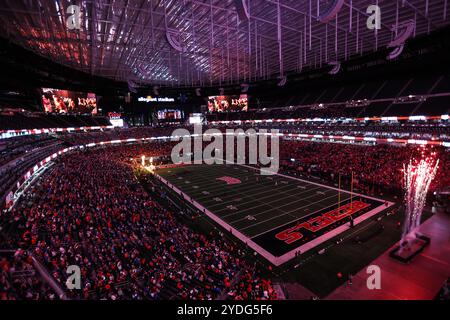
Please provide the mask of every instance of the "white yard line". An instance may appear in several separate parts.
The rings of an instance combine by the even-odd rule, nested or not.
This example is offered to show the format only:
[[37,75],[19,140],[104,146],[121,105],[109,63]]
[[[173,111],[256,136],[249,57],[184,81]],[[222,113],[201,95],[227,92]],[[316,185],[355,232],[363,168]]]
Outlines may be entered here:
[[[292,213],[298,210],[309,206],[312,204],[320,203],[321,202],[326,199],[332,198],[338,195],[334,194],[331,196],[320,200],[292,210],[288,211],[284,214],[268,219],[251,225],[251,226],[243,228],[240,230],[245,230],[249,228],[266,222],[274,219],[277,218],[281,217],[285,215],[289,215],[289,213]],[[241,219],[231,222],[232,223],[243,220],[246,220],[244,219]],[[304,218],[303,217],[299,218],[300,217],[295,216],[296,220]],[[271,210],[266,210],[266,213],[270,211]],[[256,214],[258,215],[254,215],[255,217],[261,214]]]
[[[320,200],[313,202],[307,201],[305,202],[309,202],[305,205],[303,205],[292,210],[286,211],[285,210],[285,214],[291,213],[310,206],[314,204],[318,203],[330,198],[337,197],[337,194],[334,194],[330,196],[325,198],[321,198]],[[303,200],[308,199],[314,197],[318,197],[316,193],[310,196],[293,202],[288,203],[276,208],[279,209],[288,206],[290,206],[295,203],[305,201]],[[271,211],[270,209],[261,212],[252,216],[256,217]],[[252,210],[256,208],[262,206],[260,205],[255,207],[254,207],[243,210],[238,213],[241,213],[250,210]],[[239,220],[232,221],[232,223],[239,221],[244,219],[237,219]],[[277,201],[273,201],[269,203],[272,203]],[[227,215],[226,217],[227,217],[231,215]],[[270,206],[273,208],[275,207]]]
[[[275,258],[279,266],[280,265],[294,258],[297,251],[304,253],[314,248],[340,234],[350,229],[349,223],[346,223],[330,231],[315,239],[308,242],[301,246],[296,248],[289,252],[279,257]],[[388,206],[381,205],[370,211],[354,219],[354,224],[355,226],[368,219],[372,217],[393,205],[393,203],[389,202]]]
[[[273,192],[273,190],[267,190],[271,186],[269,185],[263,185],[259,184],[251,186],[250,185],[243,188],[239,188],[239,187],[234,190],[226,190],[225,192],[234,192],[239,194],[242,193],[246,195],[246,198],[250,198],[253,196],[252,195],[243,191],[252,191],[263,190],[267,189],[265,191],[258,194],[263,194],[269,192]],[[213,188],[208,188],[207,191],[211,193],[215,192],[214,191]],[[280,193],[286,193],[285,191],[281,191],[277,189]],[[279,188],[290,187],[285,185]],[[233,201],[232,198],[231,200],[227,200],[226,202],[230,202]],[[289,196],[294,197],[291,193]],[[200,197],[204,199],[208,197]],[[201,199],[199,198],[199,200],[203,200]]]
[[[258,203],[265,204],[261,201],[263,200],[256,200],[256,199],[255,195],[252,195],[252,199],[253,197],[256,201]],[[216,211],[215,212],[216,216],[219,211],[229,210],[227,209],[229,208],[224,208],[224,209]],[[268,205],[271,207],[271,208],[277,211],[279,211],[280,210],[273,206]],[[235,191],[230,191],[236,193],[240,193],[247,194],[247,193]],[[220,216],[219,215],[220,219],[224,219],[225,216]],[[290,215],[292,218],[296,218],[296,216]],[[223,203],[218,203],[223,206],[225,204]],[[234,213],[232,214],[228,214],[231,215],[236,214]],[[238,196],[239,196],[239,194],[235,195]],[[203,175],[199,173],[199,175]],[[207,205],[209,204],[204,204]],[[201,201],[200,199],[199,201]]]
[[[207,188],[208,189],[203,191],[205,191],[211,192],[210,193],[218,191],[219,192],[224,189],[227,185],[223,184],[224,185],[217,185],[217,182],[214,186],[210,180],[208,183],[204,183],[192,182],[192,178],[191,180],[191,184],[199,186],[198,190],[202,190],[202,189]],[[267,187],[269,185],[263,184],[265,185],[259,185],[259,187],[255,187],[255,184],[251,185],[246,185],[245,182],[243,183],[235,186],[239,186],[240,187],[236,189],[236,191],[245,190],[262,189]],[[209,196],[201,196],[203,197],[198,197],[198,200],[200,200],[209,198]],[[211,179],[216,179],[215,177],[211,176]],[[204,179],[199,179],[199,181],[202,181],[206,179]],[[201,174],[197,172],[196,174],[200,175]],[[201,175],[204,176],[208,176],[206,175]],[[179,180],[182,181],[184,180]]]
[[[294,177],[288,176],[283,174],[277,173],[276,175],[290,179],[300,181],[302,182],[311,184],[324,187],[325,188],[331,189],[345,193],[352,194],[351,192],[344,189],[340,189],[333,187],[314,182],[309,181]],[[353,192],[353,196],[359,196],[377,201],[381,201],[383,202],[386,200],[376,198],[358,193]],[[237,164],[237,165],[249,168],[251,168],[254,170],[261,170],[250,166],[246,165]]]
[[[233,198],[240,197],[240,193],[241,194],[247,195],[243,198],[251,198],[255,196],[254,194],[245,193],[244,190],[255,191],[255,185],[249,185],[244,188],[236,188],[233,190],[227,190],[222,193],[227,193],[226,198],[230,197]],[[196,196],[197,201],[201,201],[205,199],[210,199],[211,197],[211,192],[214,192],[213,188],[207,187],[208,185],[206,183],[207,190],[203,190],[210,192],[210,194],[206,196]],[[236,202],[232,199],[214,205],[221,205],[230,202]],[[268,185],[261,185],[256,189],[267,189]],[[223,190],[226,185],[222,185],[218,190],[219,191]],[[195,173],[203,177],[208,175],[202,174],[198,172]],[[218,191],[217,196],[219,197],[223,194]],[[199,185],[196,183],[189,183],[193,185]],[[213,205],[206,204],[210,207]],[[233,196],[228,194],[233,193]],[[266,191],[265,193],[273,191]],[[287,185],[282,187],[288,187]],[[200,188],[196,190],[201,190]],[[261,193],[257,195],[264,194]],[[180,180],[180,182],[182,181],[184,180]],[[293,197],[293,195],[289,195]],[[212,201],[207,201],[210,202]]]
[[261,255],[269,261],[276,265],[280,265],[276,263],[276,257],[275,257],[267,251],[255,243],[249,238],[222,220],[217,216],[197,202],[193,200],[183,192],[172,184],[160,176],[155,173],[153,174],[162,182],[189,202],[202,212],[203,212],[210,218],[221,226],[225,229],[229,231],[235,236],[243,242]]
[[[257,201],[257,202],[262,204],[259,205],[244,209],[239,211],[239,213],[254,209],[262,206],[266,206],[272,203],[278,202],[289,198],[296,198],[298,199],[297,200],[284,204],[279,208],[284,207],[310,198],[318,195],[316,192],[312,195],[298,200],[299,195],[317,190],[317,188],[313,188],[315,189],[308,190],[295,195],[290,195],[286,197],[282,197],[282,199],[279,195],[275,194],[273,195],[268,197],[264,197],[264,201],[270,199],[274,197],[277,197],[277,199],[272,201],[266,202]],[[250,197],[254,198],[259,197],[263,194],[270,192],[270,193],[274,193],[273,189],[259,194],[254,194]],[[214,212],[219,212],[226,211],[226,208],[224,208],[216,211]],[[231,214],[225,215],[222,217],[226,217],[231,216],[238,213],[233,213]],[[262,212],[261,213],[267,212],[267,210]],[[313,204],[309,201],[306,201],[311,203],[308,204]]]
[[[268,203],[263,203],[261,199],[257,200],[256,199],[258,195],[251,194],[248,196],[251,196],[257,203],[261,203],[262,204],[255,207],[258,207],[262,205],[263,205],[271,207],[273,210],[278,211],[280,210],[276,207],[272,206]],[[239,213],[234,213],[222,216],[220,216],[220,219],[224,219],[225,217],[230,216],[241,213],[241,211],[237,212]],[[217,213],[222,211],[229,210],[228,208],[223,208],[225,209],[217,210],[215,212],[216,216],[217,214]],[[236,193],[242,193],[245,195],[247,195],[247,193],[234,191]],[[290,215],[292,218],[297,218],[296,216]],[[225,204],[223,203],[218,203],[223,206]],[[281,215],[278,216],[287,215],[289,215],[290,214],[283,214]],[[235,195],[238,196],[240,195]]]
[[[251,185],[246,186],[246,181],[242,181],[244,182],[240,185],[245,188],[238,187],[235,191],[238,193],[240,193],[245,190],[253,190],[251,191],[262,189],[269,187],[271,187],[267,184],[263,184]],[[223,190],[223,188],[227,186],[226,185],[216,186],[211,186],[212,184],[211,182],[203,184],[199,184],[198,182],[192,182],[192,178],[191,180],[190,178],[191,184],[199,186],[199,190],[204,187],[208,187],[208,192],[213,192],[216,190]],[[293,185],[284,185],[279,187],[276,192],[284,193],[291,197],[295,197],[297,195],[293,195],[279,189],[280,188],[289,187],[293,187]],[[201,201],[201,200],[209,198],[209,196],[204,196],[206,197],[201,196],[203,197],[197,197],[197,200]],[[297,182],[294,186],[306,186],[305,182],[301,184]],[[204,174],[206,175],[201,175],[207,177],[210,175]],[[212,174],[211,178],[212,180],[214,176]],[[319,188],[319,187],[315,188],[313,189],[315,190]],[[231,202],[234,200],[229,200],[231,201],[227,201],[227,202]],[[200,182],[204,179],[199,179]]]
[[[344,224],[301,246],[297,247],[289,252],[279,257],[275,256],[251,240],[257,236],[250,238],[221,219],[185,193],[169,182],[157,174],[154,175],[158,178],[170,188],[180,195],[202,212],[203,212],[214,221],[230,232],[247,245],[273,264],[278,266],[294,258],[298,251],[304,253],[310,250],[328,240],[350,229],[349,223]],[[395,204],[392,202],[386,201],[386,205],[383,204],[354,219],[354,225],[357,225],[383,211]],[[301,179],[280,174],[277,175],[286,178],[303,182],[309,184],[315,185],[349,194],[351,192],[344,190],[340,190],[336,188],[313,182],[308,181]],[[384,200],[364,195],[357,193],[353,193],[354,196],[358,196],[385,203]],[[259,236],[293,222],[290,222],[267,231],[258,235]],[[255,170],[260,170],[250,166],[244,165],[238,165]]]
[[296,221],[301,220],[317,213],[317,212],[331,208],[337,205],[338,205],[338,203],[334,203],[328,206],[317,210],[307,215],[301,217],[297,217],[297,219],[287,222],[265,231],[255,235],[251,236],[252,239],[257,237],[266,233],[268,233],[279,228],[283,228],[282,227],[290,224]]
[[[263,202],[259,200],[255,202],[261,203],[260,205],[245,209],[238,212],[233,213],[221,216],[222,219],[231,216],[235,215],[240,214],[249,210],[252,210],[259,207],[268,205],[272,208],[278,210],[278,208],[271,206],[269,204],[280,201],[280,197],[277,200],[269,202]],[[298,198],[299,195],[313,191],[324,187],[319,185],[318,187],[306,190],[295,195],[280,191],[278,187],[275,191],[287,194],[288,198]],[[242,198],[254,198],[259,197],[263,194],[270,192],[273,192],[273,190],[269,190],[258,194],[250,194],[246,193],[241,190],[238,189],[230,192],[241,193],[247,195]],[[303,201],[317,195],[317,192],[315,194],[305,198],[299,199],[295,201],[282,206],[280,208],[294,203]],[[222,202],[215,204],[209,205],[208,203],[204,203],[210,207],[219,206],[223,206],[227,203],[235,201],[231,200],[229,201]],[[210,198],[210,195],[203,197],[195,197],[199,201]],[[227,211],[229,209],[225,208],[223,209],[213,211],[216,213],[216,214],[223,211]],[[255,216],[269,212],[272,210],[267,210],[253,216]],[[307,185],[306,181],[305,183],[296,185],[294,186],[303,186]],[[308,205],[299,208],[302,208],[318,202],[310,202]],[[329,191],[330,188],[325,188],[325,192]],[[269,199],[273,197],[267,197],[263,199],[265,200]],[[199,173],[202,177],[207,176]],[[266,184],[262,188],[268,187]],[[254,191],[254,188],[248,189]],[[330,198],[328,197],[322,200]],[[282,188],[287,185],[280,187]],[[274,196],[277,197],[276,193]],[[245,218],[240,220],[245,220]],[[234,223],[235,221],[230,222]],[[285,214],[289,214],[289,212]],[[289,185],[286,186],[289,187]]]

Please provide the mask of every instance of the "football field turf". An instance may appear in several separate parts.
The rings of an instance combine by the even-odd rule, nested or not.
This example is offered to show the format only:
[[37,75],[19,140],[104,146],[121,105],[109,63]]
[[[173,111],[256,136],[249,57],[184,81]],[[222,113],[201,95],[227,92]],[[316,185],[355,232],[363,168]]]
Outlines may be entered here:
[[238,165],[192,165],[188,166],[172,166],[156,169],[155,174],[167,185],[204,213],[275,265],[280,265],[295,257],[296,252],[304,253],[331,238],[349,229],[352,217],[355,225],[384,210],[392,204],[383,200],[341,190],[317,183],[283,175],[264,176],[255,168]]

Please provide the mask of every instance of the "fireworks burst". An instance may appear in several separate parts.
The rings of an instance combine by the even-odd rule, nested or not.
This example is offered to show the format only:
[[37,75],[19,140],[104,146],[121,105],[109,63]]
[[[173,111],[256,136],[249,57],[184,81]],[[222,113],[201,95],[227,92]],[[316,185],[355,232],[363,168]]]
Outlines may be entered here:
[[430,185],[436,174],[440,160],[435,159],[435,153],[433,153],[429,156],[426,157],[422,151],[422,160],[410,161],[408,165],[404,164],[403,168],[404,174],[404,186],[405,196],[406,216],[401,243],[405,241],[410,237],[414,235],[416,230],[420,226],[421,217],[425,204],[427,195]]

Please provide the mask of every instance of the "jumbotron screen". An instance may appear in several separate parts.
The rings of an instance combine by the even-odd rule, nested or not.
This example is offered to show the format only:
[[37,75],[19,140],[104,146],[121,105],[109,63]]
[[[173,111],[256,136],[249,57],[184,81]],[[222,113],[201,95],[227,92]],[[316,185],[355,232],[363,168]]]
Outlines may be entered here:
[[162,110],[159,110],[157,113],[159,121],[160,120],[175,120],[182,119],[182,111],[178,110],[173,110],[166,109]]
[[96,95],[93,93],[89,93],[77,92],[66,90],[55,89],[51,88],[42,88],[42,102],[45,112],[54,113],[72,113],[93,114],[97,114],[97,104]]
[[248,111],[248,96],[245,94],[238,96],[212,96],[208,97],[208,110],[211,114],[211,112],[229,112]]

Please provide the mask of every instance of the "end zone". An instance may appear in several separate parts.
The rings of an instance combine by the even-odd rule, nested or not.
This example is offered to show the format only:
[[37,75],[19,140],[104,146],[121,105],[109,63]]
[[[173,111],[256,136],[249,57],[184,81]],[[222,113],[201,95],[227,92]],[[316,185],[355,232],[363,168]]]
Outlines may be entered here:
[[[279,225],[270,230],[266,230],[260,234],[250,237],[244,234],[238,229],[232,226],[198,202],[192,197],[181,190],[176,186],[155,172],[152,172],[154,176],[168,187],[178,194],[184,199],[243,242],[274,265],[279,266],[296,257],[297,253],[304,253],[314,248],[328,240],[341,234],[350,229],[349,217],[353,217],[353,225],[355,226],[387,209],[395,203],[355,193],[353,193],[355,200],[350,203],[348,200],[343,202],[340,208],[335,207],[323,208],[297,220],[283,225]],[[280,174],[276,175],[289,179],[296,180],[330,189],[339,190],[332,187]],[[244,165],[240,165],[254,170],[255,168]],[[341,189],[341,193],[351,193]]]

